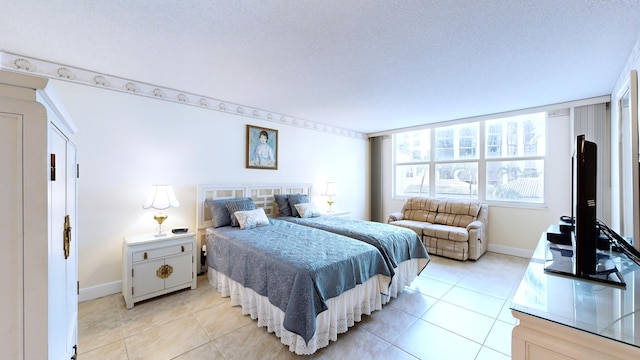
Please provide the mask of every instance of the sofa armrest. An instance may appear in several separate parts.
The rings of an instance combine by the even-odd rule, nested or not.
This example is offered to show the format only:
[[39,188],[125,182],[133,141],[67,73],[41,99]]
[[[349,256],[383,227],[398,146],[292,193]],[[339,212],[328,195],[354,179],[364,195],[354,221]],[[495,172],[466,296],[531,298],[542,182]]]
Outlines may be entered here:
[[469,259],[476,260],[486,252],[488,248],[488,242],[486,238],[486,225],[483,221],[477,220],[470,223],[467,227],[469,234]]
[[403,213],[399,212],[395,212],[390,215],[387,221],[387,223],[394,221],[402,220],[404,218]]
[[477,220],[472,222],[466,227],[467,231],[471,231],[473,229],[478,229],[482,227],[484,225],[482,221]]

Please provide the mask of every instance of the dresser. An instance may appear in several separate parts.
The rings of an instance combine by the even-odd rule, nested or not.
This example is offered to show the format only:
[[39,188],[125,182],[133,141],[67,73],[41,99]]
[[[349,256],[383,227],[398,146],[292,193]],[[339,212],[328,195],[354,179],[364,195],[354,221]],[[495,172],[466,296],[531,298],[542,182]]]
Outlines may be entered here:
[[77,264],[77,174],[76,148],[71,139],[75,127],[60,104],[55,101],[47,79],[0,70],[0,140],[3,149],[0,153],[0,165],[3,171],[0,186],[0,228],[3,232],[0,259],[1,286],[0,297],[0,359],[72,359],[77,355],[78,279]]
[[548,273],[544,271],[546,260],[551,258],[548,243],[544,232],[516,293],[511,306],[512,314],[518,321],[512,332],[512,359],[547,360],[566,359],[640,359],[640,267],[622,254],[608,252],[626,282],[626,288],[619,286]]
[[122,244],[123,270],[122,292],[128,309],[133,307],[134,303],[185,288],[195,289],[197,285],[196,258],[196,246],[195,233],[174,234],[170,233],[159,237],[155,234],[147,234],[125,237]]

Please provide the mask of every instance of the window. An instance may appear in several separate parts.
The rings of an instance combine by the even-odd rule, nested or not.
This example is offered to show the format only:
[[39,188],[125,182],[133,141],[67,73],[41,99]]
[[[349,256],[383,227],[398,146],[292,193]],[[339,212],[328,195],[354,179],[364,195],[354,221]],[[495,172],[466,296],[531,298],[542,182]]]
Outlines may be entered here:
[[[546,113],[536,113],[503,119],[490,120],[486,122],[487,128],[496,130],[492,133],[487,131],[486,191],[486,200],[529,203],[544,203],[544,174]],[[507,152],[499,151],[490,145],[491,136],[498,137],[497,128],[506,128],[506,133],[502,135],[507,139]]]
[[429,129],[423,130],[398,134],[394,135],[394,157],[396,165],[395,172],[395,194],[401,196],[408,196],[429,195],[429,164],[431,148],[431,144],[430,137],[431,133]]
[[450,163],[436,164],[436,171],[435,192],[436,196],[462,198],[477,198],[478,194],[477,185],[478,163],[473,161],[472,163]]
[[436,145],[435,152],[435,160],[439,161],[469,159],[477,159],[478,129],[478,123],[473,123],[469,124],[457,125],[447,127],[435,128],[435,141]]
[[544,160],[528,160],[526,161],[495,161],[487,162],[487,200],[510,201],[537,203],[541,203],[544,196]]
[[506,118],[472,122],[448,126],[435,126],[430,129],[394,134],[394,169],[395,173],[394,194],[400,196],[428,195],[442,197],[472,198],[496,202],[538,204],[544,203],[544,167],[546,156],[545,151],[546,113],[535,113]]
[[454,130],[451,128],[444,128],[440,129],[436,129],[436,142],[437,146],[435,150],[436,159],[448,160],[454,158]]

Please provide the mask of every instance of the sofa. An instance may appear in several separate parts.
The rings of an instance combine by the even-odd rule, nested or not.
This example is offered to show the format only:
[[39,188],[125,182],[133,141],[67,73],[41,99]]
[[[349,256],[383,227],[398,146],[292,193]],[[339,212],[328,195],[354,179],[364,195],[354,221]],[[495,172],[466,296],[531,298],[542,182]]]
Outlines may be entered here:
[[487,251],[488,243],[486,236],[488,221],[488,205],[476,200],[468,200],[422,197],[411,197],[406,200],[401,211],[391,214],[387,222],[392,225],[408,228],[416,232],[422,240],[429,253],[460,260],[477,260]]

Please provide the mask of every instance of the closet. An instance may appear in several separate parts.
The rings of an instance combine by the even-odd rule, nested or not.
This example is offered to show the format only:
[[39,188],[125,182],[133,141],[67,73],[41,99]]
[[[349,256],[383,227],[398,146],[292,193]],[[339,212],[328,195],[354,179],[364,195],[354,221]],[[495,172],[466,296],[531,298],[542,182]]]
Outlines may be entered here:
[[72,124],[47,90],[48,79],[0,70],[0,162],[2,177],[0,184],[0,228],[2,232],[2,250],[0,256],[0,359],[77,359],[77,296],[78,292],[77,273],[77,162],[75,146],[69,137],[75,130]]

